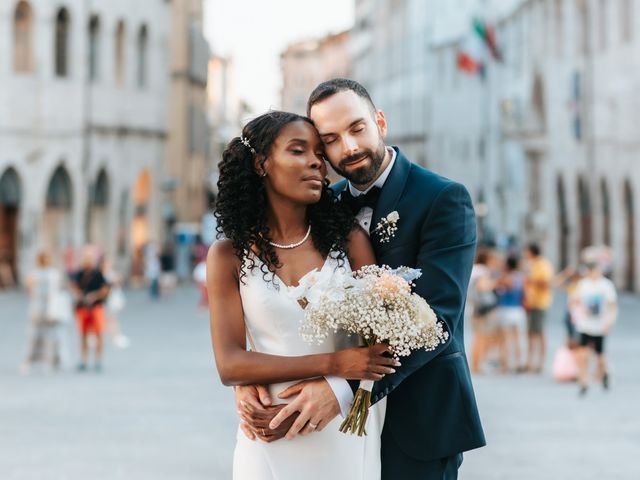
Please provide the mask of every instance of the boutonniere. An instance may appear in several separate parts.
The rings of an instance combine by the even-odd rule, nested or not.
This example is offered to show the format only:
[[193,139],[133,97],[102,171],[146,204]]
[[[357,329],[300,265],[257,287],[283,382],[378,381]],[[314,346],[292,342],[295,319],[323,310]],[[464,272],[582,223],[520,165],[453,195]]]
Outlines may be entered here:
[[386,243],[390,241],[390,239],[394,237],[397,230],[397,223],[400,218],[398,211],[392,211],[385,217],[381,219],[379,223],[375,226],[374,232],[378,234],[380,243]]

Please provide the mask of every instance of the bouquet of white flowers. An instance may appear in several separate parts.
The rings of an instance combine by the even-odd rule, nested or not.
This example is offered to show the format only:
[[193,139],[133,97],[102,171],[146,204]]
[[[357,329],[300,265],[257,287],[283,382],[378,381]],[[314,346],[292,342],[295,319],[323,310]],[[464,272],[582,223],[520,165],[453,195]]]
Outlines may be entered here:
[[[307,342],[321,342],[332,332],[341,330],[360,335],[368,347],[380,342],[387,343],[395,357],[406,356],[418,349],[432,350],[447,340],[448,334],[437,320],[436,315],[424,299],[411,291],[413,281],[421,276],[420,270],[403,267],[392,269],[387,266],[366,266],[355,272],[315,270],[304,276],[297,287],[290,287],[289,293],[305,310],[301,333]],[[363,436],[370,406],[373,381],[362,380],[348,414],[339,430]]]

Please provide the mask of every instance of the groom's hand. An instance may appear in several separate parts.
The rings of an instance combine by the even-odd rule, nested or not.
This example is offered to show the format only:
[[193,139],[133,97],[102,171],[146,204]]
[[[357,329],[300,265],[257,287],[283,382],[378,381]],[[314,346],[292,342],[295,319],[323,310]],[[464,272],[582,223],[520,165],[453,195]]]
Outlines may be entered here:
[[286,439],[292,439],[299,433],[303,435],[322,430],[328,423],[340,413],[340,407],[334,393],[326,379],[322,378],[313,380],[303,381],[288,388],[279,394],[279,398],[287,398],[297,395],[295,399],[281,410],[269,424],[270,429],[280,429],[283,422],[296,412],[300,413],[289,429],[286,435]]

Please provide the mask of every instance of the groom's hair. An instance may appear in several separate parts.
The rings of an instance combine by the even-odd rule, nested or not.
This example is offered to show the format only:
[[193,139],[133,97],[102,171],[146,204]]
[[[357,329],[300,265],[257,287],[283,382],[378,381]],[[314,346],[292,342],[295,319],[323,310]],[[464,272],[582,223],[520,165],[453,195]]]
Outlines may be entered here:
[[365,99],[371,107],[373,113],[377,110],[367,90],[359,83],[354,80],[343,78],[335,78],[330,80],[323,82],[316,87],[311,94],[308,100],[307,107],[307,116],[310,116],[310,113],[312,106],[333,95],[339,92],[348,90],[352,91],[360,97]]

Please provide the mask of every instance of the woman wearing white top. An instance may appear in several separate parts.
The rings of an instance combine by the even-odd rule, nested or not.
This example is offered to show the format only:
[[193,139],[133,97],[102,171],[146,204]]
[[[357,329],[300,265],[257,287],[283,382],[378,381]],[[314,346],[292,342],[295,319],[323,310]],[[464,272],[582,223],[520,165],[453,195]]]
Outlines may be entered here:
[[70,300],[61,288],[61,277],[59,272],[51,266],[51,260],[48,254],[42,252],[37,255],[36,267],[27,278],[27,290],[30,298],[29,309],[29,338],[26,357],[24,362],[21,366],[21,374],[28,374],[35,363],[42,363],[58,369],[64,362],[66,357],[64,347],[62,328],[71,315],[71,307]]

